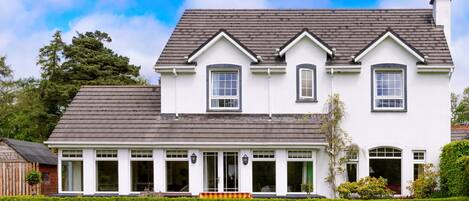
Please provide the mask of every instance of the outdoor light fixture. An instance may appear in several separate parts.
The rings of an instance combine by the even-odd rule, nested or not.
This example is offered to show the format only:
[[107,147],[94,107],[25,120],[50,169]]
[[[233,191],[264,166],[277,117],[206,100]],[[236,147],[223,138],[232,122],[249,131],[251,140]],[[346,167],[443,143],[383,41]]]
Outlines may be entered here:
[[190,158],[191,158],[191,163],[194,164],[197,162],[197,155],[194,153],[193,152]]
[[242,157],[242,161],[244,165],[247,165],[249,160],[248,156],[246,154]]

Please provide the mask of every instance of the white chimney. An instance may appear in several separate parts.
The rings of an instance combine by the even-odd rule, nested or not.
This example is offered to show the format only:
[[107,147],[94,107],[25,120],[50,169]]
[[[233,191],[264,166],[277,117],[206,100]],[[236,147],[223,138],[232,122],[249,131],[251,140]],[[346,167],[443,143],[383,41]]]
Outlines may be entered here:
[[434,20],[436,25],[441,25],[443,26],[445,35],[449,46],[451,46],[451,0],[431,0],[430,3],[433,7],[433,14]]

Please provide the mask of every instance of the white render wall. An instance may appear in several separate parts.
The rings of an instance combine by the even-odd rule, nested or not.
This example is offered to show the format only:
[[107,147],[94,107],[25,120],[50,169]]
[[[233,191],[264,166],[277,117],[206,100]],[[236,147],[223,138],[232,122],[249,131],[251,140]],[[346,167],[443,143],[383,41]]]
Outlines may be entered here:
[[[450,142],[450,93],[449,84],[450,78],[448,74],[432,74],[416,73],[416,59],[403,48],[389,38],[385,40],[362,59],[361,72],[352,74],[335,74],[331,81],[331,75],[325,72],[326,54],[308,39],[304,39],[286,53],[286,73],[272,75],[271,82],[272,113],[323,113],[326,99],[331,92],[339,93],[346,107],[346,116],[342,126],[352,136],[352,141],[360,147],[359,178],[368,176],[368,149],[380,146],[391,146],[402,149],[402,168],[401,177],[403,194],[409,194],[405,187],[412,178],[412,150],[426,150],[426,162],[437,164],[440,151],[443,145]],[[174,89],[174,77],[170,75],[161,75],[162,95],[162,113],[175,113],[174,91],[177,91],[177,103],[178,113],[206,113],[206,66],[212,64],[236,64],[242,66],[242,113],[268,113],[267,98],[267,75],[253,75],[249,69],[251,61],[241,52],[225,40],[221,40],[196,59],[196,74],[177,76],[177,90]],[[371,112],[371,88],[370,79],[371,71],[370,66],[381,63],[392,63],[403,64],[407,66],[407,112]],[[296,64],[309,63],[316,65],[317,71],[317,93],[318,103],[296,103]],[[319,178],[317,189],[319,194],[330,196],[329,186]],[[327,156],[319,154],[319,171],[326,177],[327,171],[321,172],[327,165]]]

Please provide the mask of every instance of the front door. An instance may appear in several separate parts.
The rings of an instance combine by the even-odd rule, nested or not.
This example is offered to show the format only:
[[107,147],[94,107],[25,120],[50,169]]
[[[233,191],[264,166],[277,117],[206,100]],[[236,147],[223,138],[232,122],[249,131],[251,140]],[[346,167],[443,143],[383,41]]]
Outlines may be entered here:
[[235,192],[239,191],[239,163],[238,152],[229,152],[215,151],[213,152],[203,152],[203,184],[205,192]]

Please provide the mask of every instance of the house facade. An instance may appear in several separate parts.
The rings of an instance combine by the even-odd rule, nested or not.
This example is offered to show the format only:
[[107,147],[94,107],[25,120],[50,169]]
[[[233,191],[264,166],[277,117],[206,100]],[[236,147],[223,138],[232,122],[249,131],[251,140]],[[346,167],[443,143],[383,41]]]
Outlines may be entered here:
[[161,85],[156,87],[114,86],[90,86],[81,88],[46,144],[59,149],[59,193],[108,194],[128,195],[148,191],[180,195],[198,195],[202,192],[246,192],[258,197],[300,197],[305,195],[305,184],[313,184],[315,194],[332,198],[332,192],[327,181],[328,157],[325,151],[326,140],[321,128],[321,119],[327,112],[325,105],[330,94],[338,94],[345,105],[346,114],[341,126],[349,135],[358,152],[348,155],[347,170],[338,181],[352,181],[368,176],[387,178],[389,186],[396,194],[409,195],[406,187],[420,172],[424,163],[437,164],[441,147],[450,141],[450,79],[454,68],[449,48],[451,0],[432,0],[433,9],[305,10],[186,10],[155,65],[155,69],[161,76]]

